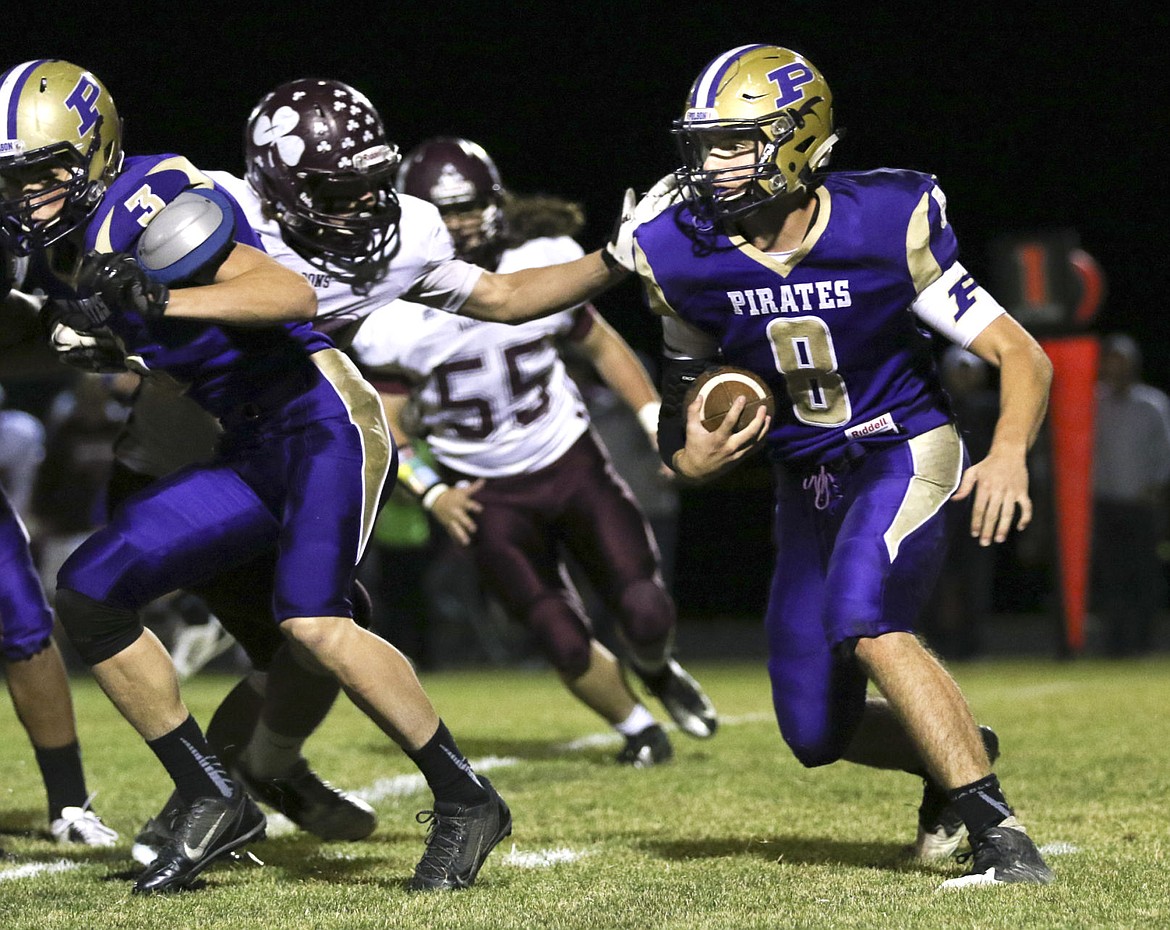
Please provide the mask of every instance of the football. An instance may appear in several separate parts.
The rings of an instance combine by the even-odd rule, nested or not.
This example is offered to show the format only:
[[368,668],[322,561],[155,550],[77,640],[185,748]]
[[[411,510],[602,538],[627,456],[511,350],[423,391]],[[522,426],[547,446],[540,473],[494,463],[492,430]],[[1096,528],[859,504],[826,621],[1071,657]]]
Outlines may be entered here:
[[765,408],[769,417],[775,414],[774,397],[769,387],[761,377],[748,370],[731,366],[721,366],[705,372],[698,377],[686,395],[686,406],[691,404],[697,395],[703,397],[702,424],[710,432],[716,431],[723,422],[734,400],[741,395],[747,397],[747,402],[735,427],[737,431],[746,427],[751,421],[760,405]]

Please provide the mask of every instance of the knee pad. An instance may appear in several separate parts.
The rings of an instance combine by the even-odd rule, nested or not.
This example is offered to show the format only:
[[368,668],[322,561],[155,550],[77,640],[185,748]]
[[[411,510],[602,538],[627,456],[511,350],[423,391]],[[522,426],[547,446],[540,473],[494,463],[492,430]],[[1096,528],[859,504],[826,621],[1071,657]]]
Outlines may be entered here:
[[537,601],[530,607],[525,622],[536,636],[542,652],[558,673],[573,680],[583,674],[589,667],[591,651],[591,638],[581,617],[562,597],[548,596]]
[[631,646],[639,650],[665,645],[676,627],[677,615],[674,603],[660,583],[650,577],[632,582],[621,593],[619,607],[623,635]]
[[145,630],[136,611],[114,607],[67,588],[58,588],[56,595],[57,614],[71,642],[82,660],[91,667],[115,655],[136,641]]

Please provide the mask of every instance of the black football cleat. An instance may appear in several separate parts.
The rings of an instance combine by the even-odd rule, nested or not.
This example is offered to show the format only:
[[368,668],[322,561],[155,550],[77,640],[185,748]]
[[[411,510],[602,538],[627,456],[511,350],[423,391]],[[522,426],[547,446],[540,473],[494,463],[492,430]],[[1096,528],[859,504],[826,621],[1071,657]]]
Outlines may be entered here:
[[175,821],[171,838],[162,848],[153,862],[139,876],[132,889],[133,893],[144,895],[175,892],[189,888],[200,873],[216,860],[249,842],[264,838],[267,819],[247,794],[241,789],[233,798],[200,797],[182,810]]
[[[918,833],[913,849],[913,857],[926,861],[945,859],[953,855],[967,836],[967,827],[952,806],[947,792],[938,786],[930,779],[925,779],[923,797],[918,813]],[[979,730],[990,761],[993,765],[1000,755],[998,735],[989,727],[980,725]]]
[[635,735],[626,737],[625,745],[615,758],[618,763],[636,768],[646,768],[670,761],[673,757],[673,748],[667,735],[660,725],[652,724]]
[[971,838],[972,853],[960,857],[960,861],[969,858],[973,861],[970,873],[943,882],[939,890],[1016,883],[1049,884],[1055,876],[1021,823],[1013,816],[978,835]]
[[173,791],[161,811],[155,816],[149,819],[135,837],[131,850],[132,858],[143,866],[150,866],[158,856],[160,852],[174,836],[175,824],[186,809],[178,792]]
[[307,760],[301,758],[287,776],[263,778],[253,775],[238,758],[231,771],[232,775],[257,800],[285,816],[302,829],[326,841],[356,841],[369,836],[377,826],[377,815],[369,804],[329,784],[309,768]]
[[670,659],[663,668],[656,672],[645,672],[635,664],[631,666],[651,695],[658,699],[680,730],[695,738],[708,738],[714,735],[718,722],[715,708],[695,679],[674,659]]
[[415,818],[421,823],[429,823],[425,852],[406,887],[409,892],[470,888],[488,855],[501,840],[512,833],[512,818],[508,806],[485,777],[477,776],[490,797],[479,805],[464,805],[436,802],[434,809],[420,812]]

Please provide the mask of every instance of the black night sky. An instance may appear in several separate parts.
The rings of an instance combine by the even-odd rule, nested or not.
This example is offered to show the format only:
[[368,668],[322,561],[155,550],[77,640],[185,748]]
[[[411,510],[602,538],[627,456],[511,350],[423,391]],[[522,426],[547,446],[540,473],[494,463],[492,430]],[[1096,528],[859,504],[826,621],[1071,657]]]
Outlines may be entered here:
[[[965,264],[989,284],[991,243],[1000,235],[1070,228],[1105,271],[1108,291],[1096,328],[1131,331],[1145,347],[1147,380],[1170,390],[1170,310],[1163,216],[1168,197],[1166,123],[1170,110],[1163,59],[1170,15],[1086,2],[1025,4],[949,3],[776,0],[772,2],[414,3],[144,3],[77,6],[14,4],[0,38],[2,67],[39,57],[63,57],[94,71],[110,88],[125,122],[125,147],[130,153],[181,152],[201,167],[242,171],[242,129],[253,103],[285,79],[316,76],[337,77],[363,90],[383,114],[389,134],[405,151],[429,136],[452,133],[479,141],[494,155],[507,185],[519,193],[554,193],[583,203],[590,221],[582,243],[592,249],[606,239],[625,186],[644,189],[677,164],[669,128],[696,73],[715,55],[737,45],[765,41],[801,50],[821,68],[834,91],[837,120],[848,132],[833,154],[835,168],[903,167],[933,172],[947,193]],[[768,547],[766,520],[750,520],[735,531],[739,556],[719,570],[724,596],[733,591],[752,612],[763,602]],[[736,513],[767,504],[767,475],[748,471],[738,484],[697,509],[684,498],[681,550],[713,528],[703,512]],[[631,281],[599,299],[598,306],[635,347],[657,355],[658,331]],[[710,577],[709,566],[683,563],[678,576]],[[760,535],[742,536],[748,522]]]
[[[1001,233],[1072,227],[1108,276],[1108,297],[1099,319],[1100,329],[1131,329],[1145,344],[1149,379],[1170,388],[1170,322],[1162,215],[1167,199],[1165,122],[1170,109],[1161,61],[1167,14],[1106,16],[1102,4],[964,4],[964,13],[946,13],[954,4],[787,1],[766,3],[441,3],[185,4],[142,3],[102,5],[84,22],[23,4],[0,41],[4,67],[35,57],[65,57],[93,70],[111,89],[124,120],[128,152],[179,151],[202,167],[241,171],[242,127],[252,105],[273,86],[292,77],[336,76],[366,92],[385,116],[389,135],[405,149],[433,134],[458,134],[480,141],[494,155],[508,185],[519,192],[553,192],[584,203],[588,213],[587,248],[604,240],[625,186],[645,188],[676,164],[669,129],[691,80],[708,59],[729,47],[760,40],[802,50],[822,69],[834,90],[838,123],[848,130],[834,157],[835,168],[905,167],[934,172],[947,192],[965,263],[986,281],[989,242]],[[636,346],[655,350],[656,326],[640,312],[633,285],[602,298],[601,307]]]

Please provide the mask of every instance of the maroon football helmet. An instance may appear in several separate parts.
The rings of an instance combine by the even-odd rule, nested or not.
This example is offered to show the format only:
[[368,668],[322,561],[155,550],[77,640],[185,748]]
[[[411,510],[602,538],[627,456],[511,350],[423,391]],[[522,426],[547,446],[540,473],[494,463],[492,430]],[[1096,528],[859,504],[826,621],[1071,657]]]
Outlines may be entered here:
[[337,80],[301,79],[282,84],[259,102],[248,119],[245,134],[246,177],[278,222],[286,242],[311,264],[351,284],[365,284],[382,276],[397,246],[400,209],[393,183],[399,160],[398,147],[388,142],[380,115],[363,93]]
[[451,137],[436,137],[422,143],[405,156],[398,171],[397,184],[399,192],[426,200],[438,206],[451,233],[457,254],[467,261],[490,266],[503,248],[504,220],[502,209],[505,193],[497,167],[483,147],[466,139]]

